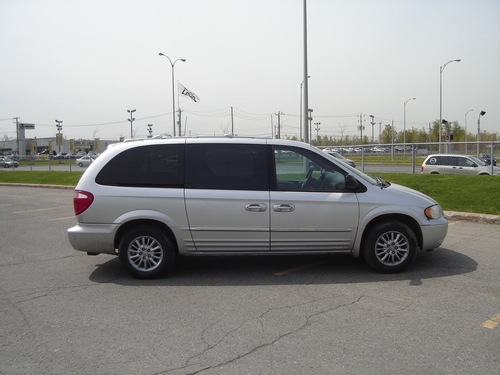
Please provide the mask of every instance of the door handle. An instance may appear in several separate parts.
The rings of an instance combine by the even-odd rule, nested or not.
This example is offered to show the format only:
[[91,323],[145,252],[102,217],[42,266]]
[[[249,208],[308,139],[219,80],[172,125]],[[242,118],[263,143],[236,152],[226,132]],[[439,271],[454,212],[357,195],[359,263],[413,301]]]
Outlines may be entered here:
[[274,205],[273,206],[273,210],[277,212],[290,212],[294,211],[295,207],[294,205],[290,204],[276,204]]
[[259,204],[253,203],[255,204],[247,204],[246,203],[245,208],[247,211],[256,212],[262,212],[267,210],[267,205],[265,204]]

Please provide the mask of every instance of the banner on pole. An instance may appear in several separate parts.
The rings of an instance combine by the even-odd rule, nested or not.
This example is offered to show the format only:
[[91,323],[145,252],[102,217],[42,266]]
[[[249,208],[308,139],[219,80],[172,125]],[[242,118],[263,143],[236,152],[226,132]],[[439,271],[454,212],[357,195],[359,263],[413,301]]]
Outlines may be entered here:
[[195,93],[189,90],[185,87],[179,82],[178,81],[178,86],[179,94],[180,94],[189,98],[194,102],[197,103],[199,103],[200,99]]

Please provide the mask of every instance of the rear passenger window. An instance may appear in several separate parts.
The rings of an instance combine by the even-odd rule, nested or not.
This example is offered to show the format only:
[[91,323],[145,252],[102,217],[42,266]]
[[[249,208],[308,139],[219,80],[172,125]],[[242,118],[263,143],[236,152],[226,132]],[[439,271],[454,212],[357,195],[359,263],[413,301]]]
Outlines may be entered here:
[[228,144],[188,144],[186,147],[186,188],[195,189],[247,190],[269,190],[269,184],[267,160],[265,145]]
[[184,144],[177,145],[153,145],[137,147],[126,150],[116,156],[105,165],[96,177],[96,183],[103,185],[141,187],[183,187],[184,181]]
[[457,164],[457,157],[451,156],[435,156],[433,157],[428,159],[426,163],[426,164],[431,165],[452,166],[456,166]]

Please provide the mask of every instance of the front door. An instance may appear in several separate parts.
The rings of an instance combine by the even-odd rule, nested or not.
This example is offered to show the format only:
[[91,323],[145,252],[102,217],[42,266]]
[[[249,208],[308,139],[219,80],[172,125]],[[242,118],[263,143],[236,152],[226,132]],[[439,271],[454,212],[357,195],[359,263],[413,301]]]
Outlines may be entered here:
[[356,193],[350,192],[345,189],[345,180],[346,172],[328,160],[312,152],[298,148],[280,147],[275,146],[273,153],[276,179],[274,188],[270,194],[271,234],[271,252],[316,252],[331,251],[346,252],[351,251],[356,235],[359,218],[358,200]]

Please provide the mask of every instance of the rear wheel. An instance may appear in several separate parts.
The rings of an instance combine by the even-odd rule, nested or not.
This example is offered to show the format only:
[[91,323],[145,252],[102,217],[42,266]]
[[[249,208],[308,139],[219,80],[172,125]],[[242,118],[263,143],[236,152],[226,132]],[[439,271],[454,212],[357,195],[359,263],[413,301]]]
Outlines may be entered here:
[[383,222],[373,227],[367,236],[363,243],[363,254],[364,258],[369,265],[378,272],[389,273],[394,273],[399,272],[406,268],[414,261],[417,251],[417,239],[412,229],[405,224],[398,222]]
[[124,235],[119,244],[119,256],[120,260],[125,267],[128,273],[137,278],[145,279],[149,279],[158,277],[171,267],[175,258],[174,246],[171,240],[159,229],[155,227],[144,225],[133,228]]

